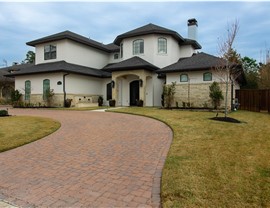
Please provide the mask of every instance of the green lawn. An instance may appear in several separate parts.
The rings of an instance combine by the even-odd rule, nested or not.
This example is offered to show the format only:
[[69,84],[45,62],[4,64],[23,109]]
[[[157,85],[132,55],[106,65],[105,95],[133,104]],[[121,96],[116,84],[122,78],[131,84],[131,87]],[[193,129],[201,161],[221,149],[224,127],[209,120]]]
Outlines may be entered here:
[[122,108],[113,111],[149,116],[165,122],[174,130],[174,138],[163,170],[161,194],[163,207],[270,207],[270,115],[243,111],[234,112],[228,115],[243,122],[244,123],[238,124],[209,120],[209,118],[214,117],[216,113],[206,112],[197,112],[174,110],[165,110],[150,108]]
[[1,152],[21,146],[37,140],[42,138],[50,134],[55,131],[60,127],[60,123],[51,119],[45,118],[34,117],[20,116],[11,116],[9,117],[0,117],[0,152]]

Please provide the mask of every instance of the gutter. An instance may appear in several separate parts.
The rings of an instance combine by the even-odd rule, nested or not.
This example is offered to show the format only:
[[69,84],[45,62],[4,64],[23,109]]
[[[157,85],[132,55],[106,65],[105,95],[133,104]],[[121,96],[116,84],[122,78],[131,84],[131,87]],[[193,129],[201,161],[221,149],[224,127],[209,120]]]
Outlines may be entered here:
[[70,74],[68,73],[64,74],[63,75],[63,86],[64,100],[64,106],[65,108],[66,94],[66,81],[65,77]]

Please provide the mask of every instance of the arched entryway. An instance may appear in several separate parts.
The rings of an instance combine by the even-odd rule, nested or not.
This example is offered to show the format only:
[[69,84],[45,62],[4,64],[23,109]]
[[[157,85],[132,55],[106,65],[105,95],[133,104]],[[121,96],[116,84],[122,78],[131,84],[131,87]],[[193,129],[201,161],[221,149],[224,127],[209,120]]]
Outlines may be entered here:
[[140,99],[139,86],[139,80],[135,80],[131,82],[130,83],[130,106],[135,106],[137,105],[137,101]]

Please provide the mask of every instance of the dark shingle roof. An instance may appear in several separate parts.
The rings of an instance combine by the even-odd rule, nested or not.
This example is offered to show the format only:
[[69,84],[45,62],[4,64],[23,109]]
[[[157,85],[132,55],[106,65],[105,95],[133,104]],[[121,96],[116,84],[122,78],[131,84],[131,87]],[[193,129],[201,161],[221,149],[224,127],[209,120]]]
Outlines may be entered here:
[[104,78],[111,77],[111,73],[105,72],[101,70],[83,66],[74,64],[71,64],[64,61],[57,61],[59,62],[46,63],[44,64],[32,65],[28,67],[24,68],[20,68],[12,73],[5,76],[13,77],[21,75],[36,74],[44,73],[63,72],[79,74],[96,77]]
[[154,71],[158,69],[160,69],[159,68],[141,58],[136,56],[135,56],[131,58],[120,62],[115,64],[109,65],[103,68],[104,71],[108,71],[110,72],[115,71],[132,70],[141,69],[145,69],[150,71]]
[[157,71],[159,73],[173,72],[190,71],[195,71],[209,69],[213,68],[217,66],[225,66],[226,63],[224,59],[219,58],[212,55],[201,52],[202,53],[194,54],[194,55],[190,57],[184,58],[179,59],[179,61],[173,64],[163,68]]
[[114,39],[114,44],[119,45],[124,38],[134,37],[142,35],[155,34],[159,34],[170,35],[174,37],[179,43],[181,45],[185,45],[189,44],[193,45],[196,49],[201,49],[201,45],[196,41],[187,41],[189,40],[184,38],[175,31],[174,31],[151,23],[146,25],[130,31],[117,36],[115,40]]
[[65,39],[67,39],[75,41],[92,47],[109,53],[110,52],[112,52],[119,51],[119,47],[116,45],[112,43],[107,45],[105,45],[101,43],[77,34],[70,31],[66,31],[62,32],[48,36],[38,39],[25,43],[30,46],[35,46],[35,45],[49,42],[54,41]]

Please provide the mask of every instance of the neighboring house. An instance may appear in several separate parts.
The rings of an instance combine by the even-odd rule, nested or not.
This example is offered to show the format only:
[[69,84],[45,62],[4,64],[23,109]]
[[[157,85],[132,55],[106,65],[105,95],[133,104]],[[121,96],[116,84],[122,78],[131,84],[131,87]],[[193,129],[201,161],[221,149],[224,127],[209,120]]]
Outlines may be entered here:
[[[138,100],[144,100],[144,106],[160,106],[162,91],[164,83],[169,84],[173,81],[177,82],[176,102],[190,102],[199,107],[209,102],[209,86],[213,81],[218,80],[213,70],[218,62],[219,58],[203,53],[197,53],[197,50],[202,48],[197,41],[197,22],[195,18],[188,21],[188,38],[184,38],[176,32],[153,24],[149,24],[117,36],[113,43],[106,45],[68,31],[63,32],[35,40],[27,43],[27,45],[35,47],[36,59],[34,65],[22,69],[6,76],[15,77],[15,88],[21,91],[24,95],[25,102],[36,103],[45,103],[46,97],[46,92],[53,89],[54,93],[53,100],[53,106],[63,106],[64,102],[67,98],[72,99],[72,106],[87,106],[96,105],[99,96],[103,96],[106,106],[109,99],[115,99],[118,106],[129,106],[136,105]],[[235,81],[235,89],[239,89],[239,83]]]

